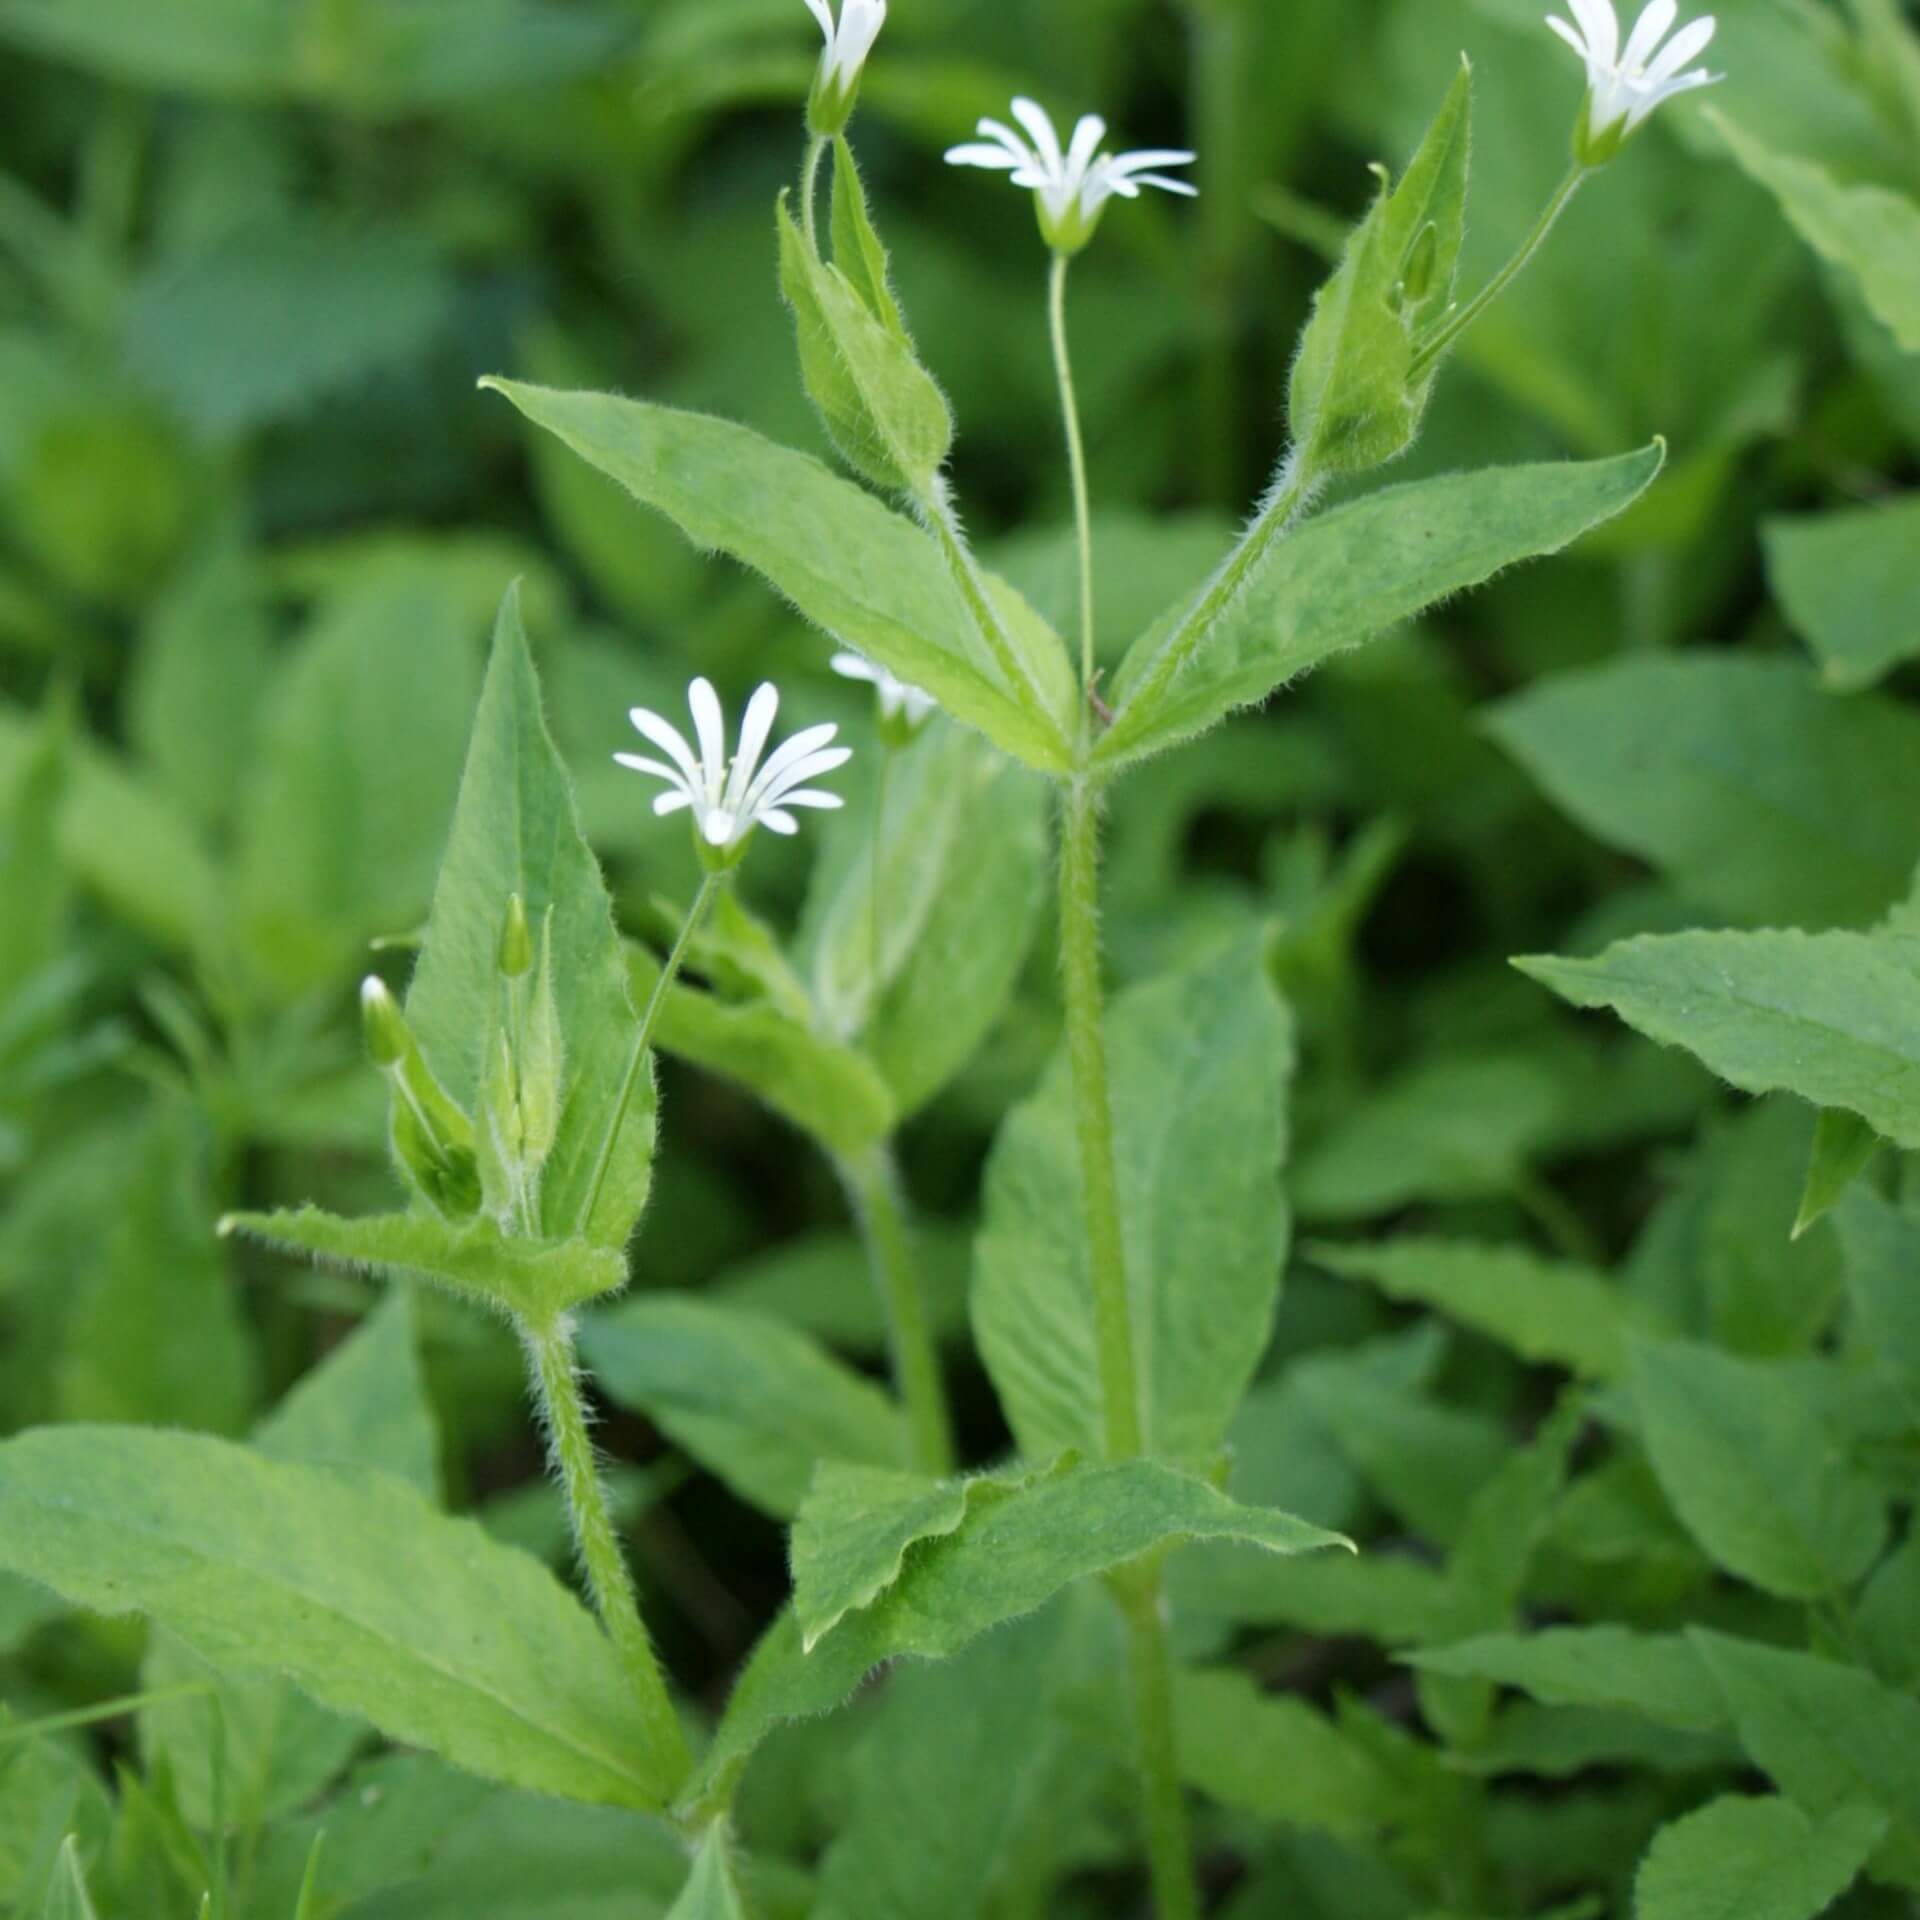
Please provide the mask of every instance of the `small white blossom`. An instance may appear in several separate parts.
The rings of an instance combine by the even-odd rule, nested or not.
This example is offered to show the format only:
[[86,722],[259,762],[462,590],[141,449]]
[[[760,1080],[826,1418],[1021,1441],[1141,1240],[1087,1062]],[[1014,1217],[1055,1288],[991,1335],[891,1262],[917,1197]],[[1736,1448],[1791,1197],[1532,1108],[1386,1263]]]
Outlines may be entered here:
[[822,30],[825,45],[809,109],[817,133],[830,134],[841,130],[850,116],[865,62],[885,22],[888,9],[886,0],[841,0],[837,25],[829,0],[805,0]]
[[1663,103],[1674,96],[1712,84],[1724,77],[1700,68],[1682,72],[1713,40],[1717,23],[1712,15],[1695,20],[1668,39],[1678,17],[1678,0],[1649,0],[1623,49],[1613,0],[1567,0],[1575,23],[1551,15],[1546,23],[1584,59],[1589,89],[1584,130],[1575,137],[1578,157],[1588,165],[1601,164]]
[[832,671],[843,678],[871,685],[875,690],[883,729],[901,731],[909,735],[917,730],[938,706],[933,696],[895,676],[890,670],[870,662],[861,655],[844,651],[835,654],[829,663]]
[[837,809],[844,804],[840,796],[806,787],[806,782],[843,766],[851,757],[850,750],[830,745],[839,730],[831,723],[803,729],[763,758],[779,705],[779,691],[771,684],[761,684],[749,701],[741,724],[737,748],[730,762],[726,754],[724,717],[717,694],[706,678],[695,678],[687,694],[699,750],[671,723],[650,709],[635,707],[629,715],[635,728],[666,756],[666,761],[625,753],[614,756],[621,765],[667,782],[667,790],[656,797],[653,811],[660,816],[691,809],[703,853],[710,857],[737,853],[757,825],[787,836],[799,831],[791,808]]
[[1009,172],[1015,185],[1035,191],[1043,235],[1058,252],[1076,252],[1090,239],[1109,198],[1136,199],[1145,185],[1188,197],[1198,196],[1196,187],[1157,170],[1190,164],[1197,156],[1184,150],[1141,150],[1114,155],[1098,151],[1107,131],[1105,122],[1096,115],[1083,116],[1064,150],[1046,110],[1030,99],[1017,98],[1011,108],[1028,138],[998,120],[983,117],[977,127],[982,140],[953,147],[945,156],[950,164]]

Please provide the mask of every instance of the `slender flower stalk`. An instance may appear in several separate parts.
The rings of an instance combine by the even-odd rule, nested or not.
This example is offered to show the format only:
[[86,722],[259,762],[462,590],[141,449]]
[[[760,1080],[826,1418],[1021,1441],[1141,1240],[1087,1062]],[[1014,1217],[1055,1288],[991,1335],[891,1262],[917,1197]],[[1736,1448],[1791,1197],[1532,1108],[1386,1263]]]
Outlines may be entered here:
[[1081,630],[1081,681],[1084,689],[1092,690],[1095,673],[1095,606],[1090,496],[1084,442],[1071,367],[1066,317],[1066,286],[1071,255],[1059,250],[1054,254],[1049,279],[1050,330],[1067,444],[1074,502],[1078,553]]

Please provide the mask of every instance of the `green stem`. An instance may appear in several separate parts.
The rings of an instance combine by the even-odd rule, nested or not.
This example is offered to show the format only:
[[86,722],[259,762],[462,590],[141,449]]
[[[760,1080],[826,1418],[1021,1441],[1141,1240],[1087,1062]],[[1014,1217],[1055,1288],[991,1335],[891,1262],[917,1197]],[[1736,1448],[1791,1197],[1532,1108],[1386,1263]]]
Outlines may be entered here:
[[839,1169],[867,1244],[877,1289],[887,1315],[895,1380],[907,1413],[916,1470],[940,1478],[954,1471],[955,1453],[949,1407],[896,1167],[888,1147],[883,1144],[856,1158],[840,1161]]
[[1542,247],[1589,171],[1576,161],[1518,251],[1508,263],[1466,307],[1459,309],[1417,353],[1410,376],[1416,379],[1442,356],[1481,316],[1518,277]]
[[1054,252],[1049,281],[1049,310],[1052,345],[1071,472],[1078,548],[1081,631],[1081,686],[1091,688],[1095,669],[1095,612],[1093,594],[1093,562],[1090,499],[1083,437],[1071,366],[1066,319],[1066,292],[1070,257],[1063,252]]
[[1067,1044],[1071,1069],[1096,1339],[1105,1421],[1105,1452],[1110,1459],[1136,1458],[1144,1450],[1139,1381],[1127,1285],[1104,1023],[1104,994],[1098,911],[1099,825],[1097,796],[1084,775],[1067,786],[1064,799],[1059,901]]
[[1138,688],[1128,698],[1126,707],[1145,710],[1157,704],[1211,626],[1242,589],[1309,500],[1319,480],[1310,450],[1295,449],[1288,457],[1252,525],[1157,655]]
[[802,212],[804,233],[811,253],[818,254],[816,207],[819,174],[828,143],[824,136],[810,135],[803,170],[802,193]]
[[1178,1774],[1172,1691],[1172,1666],[1160,1571],[1151,1561],[1122,1573],[1113,1583],[1126,1623],[1137,1755],[1142,1779],[1149,1870],[1158,1920],[1199,1920],[1200,1910],[1186,1806]]
[[563,1315],[545,1325],[521,1328],[553,1460],[567,1498],[580,1557],[595,1606],[639,1706],[651,1753],[659,1757],[678,1785],[691,1771],[690,1755],[645,1626],[609,1510],[581,1396],[570,1321]]
[[575,1224],[575,1235],[585,1234],[594,1216],[635,1094],[652,1035],[668,992],[678,974],[700,924],[727,876],[708,870],[683,923],[675,943],[653,987],[634,1040],[612,1122],[601,1145],[585,1203]]

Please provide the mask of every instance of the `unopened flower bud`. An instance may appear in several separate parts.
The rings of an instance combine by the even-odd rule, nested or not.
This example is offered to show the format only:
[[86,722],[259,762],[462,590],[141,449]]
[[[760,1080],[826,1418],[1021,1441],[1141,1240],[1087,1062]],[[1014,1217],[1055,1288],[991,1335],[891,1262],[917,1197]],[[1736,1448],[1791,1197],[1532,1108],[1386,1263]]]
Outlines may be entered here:
[[523,900],[517,893],[510,897],[498,954],[498,963],[501,974],[512,981],[522,979],[532,971],[535,961],[535,954]]
[[361,990],[362,1023],[368,1052],[374,1063],[384,1071],[398,1067],[412,1047],[412,1038],[401,1010],[383,981],[375,975],[364,979]]

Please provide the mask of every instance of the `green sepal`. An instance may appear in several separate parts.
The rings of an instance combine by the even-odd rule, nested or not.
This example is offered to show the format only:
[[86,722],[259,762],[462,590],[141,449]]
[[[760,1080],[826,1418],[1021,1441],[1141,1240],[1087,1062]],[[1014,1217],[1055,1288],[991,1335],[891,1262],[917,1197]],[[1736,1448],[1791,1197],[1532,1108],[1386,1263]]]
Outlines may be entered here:
[[873,222],[863,181],[849,143],[842,137],[834,140],[834,166],[830,220],[830,234],[834,267],[844,276],[871,314],[909,348],[912,343],[892,287],[888,255]]
[[587,1302],[622,1289],[628,1278],[623,1254],[582,1240],[539,1242],[508,1238],[485,1216],[458,1228],[422,1212],[346,1219],[307,1206],[297,1211],[228,1215],[219,1225],[223,1237],[239,1234],[285,1252],[303,1254],[325,1264],[424,1281],[538,1327]]
[[824,263],[793,220],[784,192],[777,208],[782,292],[793,314],[804,386],[837,450],[851,468],[881,490],[928,494],[952,446],[955,426],[946,399],[903,335],[871,310],[853,281],[837,267]]

